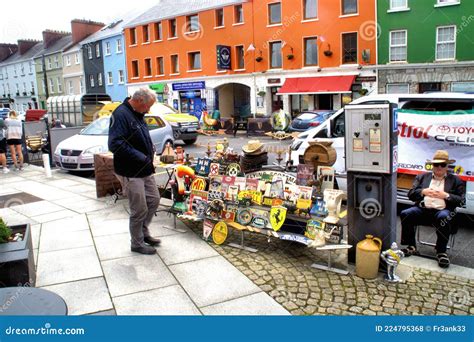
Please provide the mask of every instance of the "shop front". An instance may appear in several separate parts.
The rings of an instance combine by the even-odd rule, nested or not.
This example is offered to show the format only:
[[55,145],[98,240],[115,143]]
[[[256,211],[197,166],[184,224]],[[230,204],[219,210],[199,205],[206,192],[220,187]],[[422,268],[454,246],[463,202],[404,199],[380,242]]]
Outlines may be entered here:
[[277,94],[278,95],[289,95],[289,106],[288,110],[294,117],[302,112],[316,110],[336,110],[347,104],[353,100],[352,88],[357,75],[347,75],[343,76],[332,76],[310,77],[287,78]]
[[149,87],[151,90],[155,92],[157,97],[157,101],[161,103],[167,103],[168,98],[168,94],[169,90],[168,85],[165,83],[157,83],[153,84],[150,84]]
[[196,82],[173,83],[172,86],[173,91],[178,92],[178,108],[180,112],[184,113],[188,113],[195,116],[200,119],[203,111],[207,110],[206,100],[203,96],[202,91],[206,88],[205,81],[198,81]]

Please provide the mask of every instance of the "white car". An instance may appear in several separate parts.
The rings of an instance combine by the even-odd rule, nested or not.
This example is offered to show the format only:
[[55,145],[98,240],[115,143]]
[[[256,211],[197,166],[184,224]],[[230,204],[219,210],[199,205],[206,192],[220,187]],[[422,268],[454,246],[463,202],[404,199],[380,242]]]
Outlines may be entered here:
[[[94,121],[83,129],[80,133],[66,139],[59,143],[54,153],[54,162],[56,166],[62,169],[72,171],[90,171],[94,170],[94,154],[108,152],[108,137],[110,116],[105,116]],[[156,153],[161,154],[167,143],[174,144],[173,132],[172,128],[168,122],[158,115],[148,114],[145,117]]]

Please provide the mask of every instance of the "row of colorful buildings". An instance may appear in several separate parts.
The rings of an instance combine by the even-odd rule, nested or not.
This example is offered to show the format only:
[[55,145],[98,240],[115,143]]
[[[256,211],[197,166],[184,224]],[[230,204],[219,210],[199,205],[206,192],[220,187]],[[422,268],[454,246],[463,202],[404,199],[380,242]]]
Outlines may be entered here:
[[45,108],[47,97],[87,94],[109,94],[113,100],[120,101],[139,87],[148,87],[156,92],[159,100],[167,103],[182,111],[198,115],[203,108],[220,110],[222,116],[248,115],[252,114],[267,115],[280,108],[292,113],[318,109],[337,109],[354,99],[369,93],[421,93],[429,91],[447,91],[474,92],[474,2],[469,0],[252,0],[162,0],[141,15],[122,18],[107,25],[85,20],[72,20],[70,33],[44,30],[43,41],[19,40],[17,44],[0,44],[0,101],[19,110],[30,108]]

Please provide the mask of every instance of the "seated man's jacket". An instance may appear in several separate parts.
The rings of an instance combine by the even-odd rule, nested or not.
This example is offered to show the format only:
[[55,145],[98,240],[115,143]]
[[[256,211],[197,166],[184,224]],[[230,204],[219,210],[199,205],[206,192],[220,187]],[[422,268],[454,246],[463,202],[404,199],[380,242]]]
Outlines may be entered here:
[[[457,207],[461,206],[464,202],[465,190],[465,184],[458,176],[447,173],[445,180],[444,191],[449,194],[449,198],[445,200],[446,204],[446,209],[453,211]],[[408,198],[412,201],[416,203],[416,205],[420,205],[424,198],[422,194],[422,190],[430,186],[433,175],[432,173],[427,173],[423,174],[417,175],[414,181],[412,189],[408,193]]]

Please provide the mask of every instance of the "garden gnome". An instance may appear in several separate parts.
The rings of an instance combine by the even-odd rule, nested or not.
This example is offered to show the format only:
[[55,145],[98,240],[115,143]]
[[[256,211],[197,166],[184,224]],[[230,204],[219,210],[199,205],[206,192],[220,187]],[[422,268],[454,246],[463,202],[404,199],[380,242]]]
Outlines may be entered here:
[[393,242],[391,245],[391,248],[381,253],[381,258],[386,262],[387,266],[387,273],[384,278],[386,281],[395,283],[397,282],[401,282],[401,279],[395,273],[396,268],[404,256],[404,254],[398,247],[397,243]]

